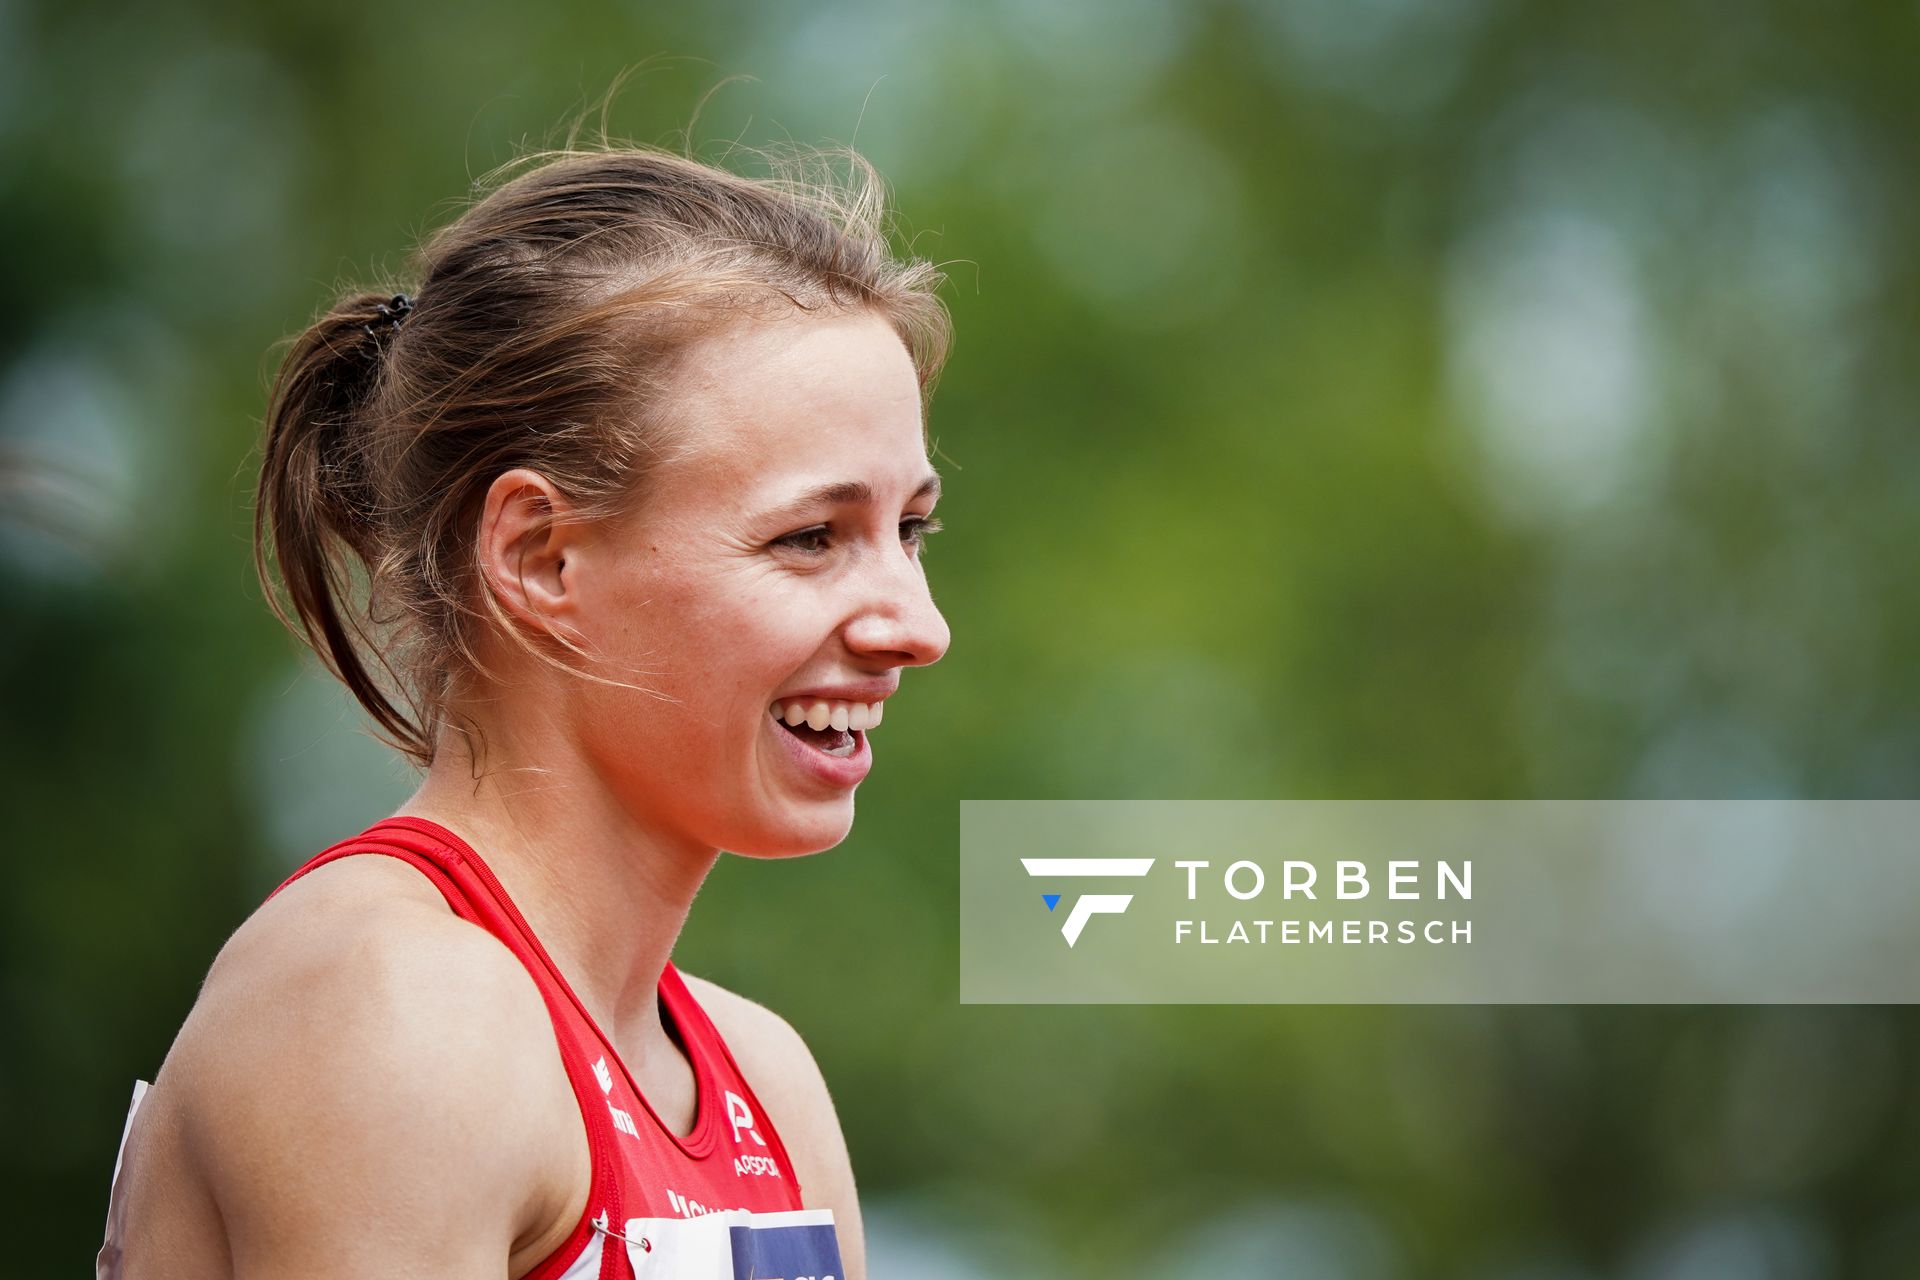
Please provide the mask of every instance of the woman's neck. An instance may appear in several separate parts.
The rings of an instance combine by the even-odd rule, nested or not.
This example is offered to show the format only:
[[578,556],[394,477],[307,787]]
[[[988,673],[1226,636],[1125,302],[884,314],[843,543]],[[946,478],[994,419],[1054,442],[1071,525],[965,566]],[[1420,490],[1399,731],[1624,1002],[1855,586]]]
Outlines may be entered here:
[[484,726],[483,767],[476,771],[459,735],[450,735],[419,788],[397,813],[438,822],[469,843],[493,871],[589,1011],[626,1058],[638,1057],[667,1042],[656,996],[657,986],[692,903],[719,854],[654,828],[619,803],[587,761],[547,734],[537,744],[523,741],[497,724]]

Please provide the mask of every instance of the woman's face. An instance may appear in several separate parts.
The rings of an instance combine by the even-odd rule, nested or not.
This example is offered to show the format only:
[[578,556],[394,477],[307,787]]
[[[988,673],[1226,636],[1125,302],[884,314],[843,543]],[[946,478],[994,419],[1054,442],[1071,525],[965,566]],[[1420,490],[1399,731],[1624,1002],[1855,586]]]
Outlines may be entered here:
[[602,675],[642,686],[649,694],[574,681],[572,718],[590,759],[632,813],[706,845],[757,856],[813,852],[841,842],[852,823],[855,788],[873,760],[865,731],[878,703],[890,719],[903,668],[935,663],[949,646],[949,631],[930,594],[918,551],[939,484],[924,451],[916,370],[898,335],[874,314],[741,322],[690,350],[674,401],[688,444],[658,464],[632,514],[606,526],[576,556],[577,623]]

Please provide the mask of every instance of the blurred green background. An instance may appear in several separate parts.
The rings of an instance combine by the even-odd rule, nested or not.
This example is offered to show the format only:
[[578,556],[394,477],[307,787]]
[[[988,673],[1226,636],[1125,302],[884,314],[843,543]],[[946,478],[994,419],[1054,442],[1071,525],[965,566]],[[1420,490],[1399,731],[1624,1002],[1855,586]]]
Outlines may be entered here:
[[0,488],[0,669],[8,852],[0,921],[0,1171],[8,1275],[74,1274],[96,1247],[131,1081],[153,1074],[218,944],[293,864],[391,809],[411,782],[268,616],[248,563],[249,496],[272,341],[301,327],[337,281],[390,270],[486,169],[539,142],[637,64],[608,121],[616,135],[670,143],[717,84],[691,132],[708,159],[730,140],[854,141],[889,177],[918,252],[949,264],[958,341],[931,418],[950,492],[927,565],[956,639],[942,665],[910,675],[848,843],[780,866],[724,859],[697,907],[678,960],[783,1012],[809,1039],[834,1089],[860,1178],[876,1277],[1701,1278],[1920,1275],[1920,1015],[1901,1009],[982,1008],[957,1005],[957,802],[964,797],[1913,797],[1920,768],[1920,464],[1916,6],[1395,0],[429,5],[0,2]]

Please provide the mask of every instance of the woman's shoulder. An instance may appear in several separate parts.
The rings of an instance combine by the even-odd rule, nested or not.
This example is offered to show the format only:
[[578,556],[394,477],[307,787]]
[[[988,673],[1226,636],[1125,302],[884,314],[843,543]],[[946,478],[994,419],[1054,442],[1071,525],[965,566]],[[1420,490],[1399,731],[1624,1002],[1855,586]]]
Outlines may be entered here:
[[837,1142],[841,1131],[822,1071],[806,1041],[787,1019],[759,1002],[681,970],[681,978],[714,1025],[755,1095],[773,1116],[775,1124],[798,1162],[798,1146],[817,1148],[828,1129]]
[[786,1148],[807,1206],[832,1208],[844,1256],[861,1259],[860,1268],[849,1274],[864,1273],[861,1222],[848,1148],[826,1081],[806,1041],[785,1018],[757,1002],[710,981],[680,971],[682,979],[715,1026]]
[[[778,1060],[797,1054],[805,1054],[809,1063],[813,1060],[803,1039],[785,1018],[764,1005],[708,979],[698,977],[676,966],[681,978],[721,1035],[743,1070],[748,1070],[742,1055],[759,1060]],[[749,1082],[758,1091],[758,1084],[750,1078]]]
[[[297,1215],[334,1258],[371,1200],[397,1220],[451,1226],[451,1214],[490,1236],[506,1226],[543,1235],[562,1226],[573,1179],[578,1116],[540,993],[514,955],[481,929],[451,914],[431,882],[392,858],[355,857],[328,864],[290,884],[260,907],[224,946],[152,1089],[197,1177],[208,1186],[230,1228],[250,1221],[280,1230]],[[411,1242],[392,1242],[373,1261],[390,1267]]]
[[184,1044],[214,1050],[216,1059],[243,1053],[261,1053],[276,1074],[350,1065],[346,1061],[398,1051],[431,1059],[489,1045],[493,1054],[518,1046],[541,1049],[543,1039],[523,1033],[546,1025],[546,1010],[533,980],[510,951],[477,926],[454,915],[429,880],[396,859],[368,856],[336,860],[296,880],[262,904],[238,929],[216,958],[181,1037]]

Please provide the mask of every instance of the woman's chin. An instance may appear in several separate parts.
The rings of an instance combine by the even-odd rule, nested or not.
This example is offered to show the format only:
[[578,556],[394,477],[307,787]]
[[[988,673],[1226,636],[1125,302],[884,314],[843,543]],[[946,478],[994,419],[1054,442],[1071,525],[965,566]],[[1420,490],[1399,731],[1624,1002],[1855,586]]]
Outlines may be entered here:
[[729,851],[744,856],[767,859],[803,856],[828,850],[845,841],[851,829],[853,818],[853,797],[849,794],[843,804],[813,807],[808,812],[795,814],[787,820],[741,838],[739,843],[727,846]]

